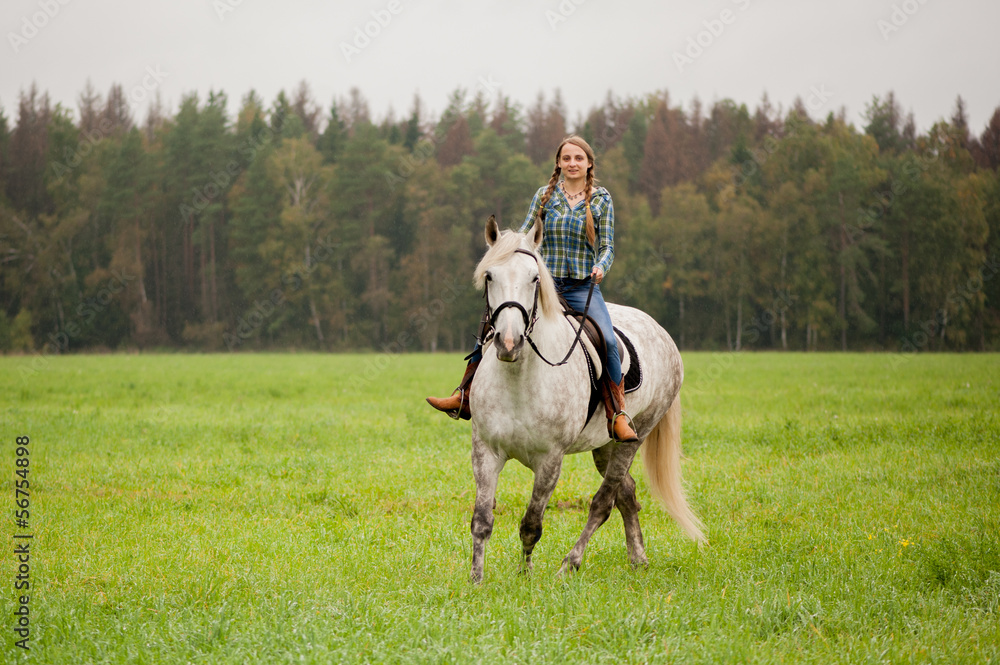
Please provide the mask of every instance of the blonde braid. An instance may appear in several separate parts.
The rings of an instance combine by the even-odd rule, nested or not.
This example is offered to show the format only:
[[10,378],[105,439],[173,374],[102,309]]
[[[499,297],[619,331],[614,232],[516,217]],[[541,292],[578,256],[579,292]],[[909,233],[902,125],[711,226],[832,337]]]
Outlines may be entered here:
[[594,221],[591,206],[591,200],[593,185],[596,183],[593,175],[593,166],[587,169],[585,193],[584,200],[586,203],[586,235],[588,240],[593,248],[596,256],[598,250],[596,243],[596,234]]
[[536,214],[536,219],[540,219],[544,222],[543,214],[546,205],[550,199],[555,188],[558,183],[561,170],[557,164],[554,169],[549,181],[545,192],[541,198],[539,208]]

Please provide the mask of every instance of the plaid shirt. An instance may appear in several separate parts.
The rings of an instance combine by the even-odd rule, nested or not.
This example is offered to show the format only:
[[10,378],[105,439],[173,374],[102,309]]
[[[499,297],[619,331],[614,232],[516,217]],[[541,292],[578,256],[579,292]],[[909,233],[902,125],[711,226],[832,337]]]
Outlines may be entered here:
[[[557,186],[546,205],[543,242],[540,250],[552,277],[582,279],[588,278],[595,264],[607,275],[613,262],[614,209],[610,193],[603,187],[595,187],[592,192],[591,207],[599,252],[595,261],[595,251],[586,238],[586,208],[582,205],[570,206],[561,188]],[[525,234],[532,226],[547,186],[543,186],[535,194],[520,232]]]

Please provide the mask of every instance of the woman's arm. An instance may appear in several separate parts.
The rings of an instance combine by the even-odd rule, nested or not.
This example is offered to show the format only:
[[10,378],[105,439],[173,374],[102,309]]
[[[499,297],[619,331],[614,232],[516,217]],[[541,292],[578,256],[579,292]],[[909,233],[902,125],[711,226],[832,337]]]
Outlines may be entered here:
[[[609,272],[614,258],[614,212],[612,199],[605,189],[592,209],[595,219],[595,226],[597,242],[597,260],[591,273],[598,282]],[[596,275],[600,270],[600,278]]]

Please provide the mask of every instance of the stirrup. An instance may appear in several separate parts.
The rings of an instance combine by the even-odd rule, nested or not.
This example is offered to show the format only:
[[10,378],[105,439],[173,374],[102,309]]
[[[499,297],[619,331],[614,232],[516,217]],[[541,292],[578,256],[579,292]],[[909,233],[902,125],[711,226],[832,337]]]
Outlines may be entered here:
[[624,416],[627,420],[628,425],[636,435],[636,439],[638,440],[638,433],[632,418],[626,411],[622,410],[614,414],[610,420],[608,428],[612,440],[618,441],[615,437],[614,430],[614,426],[619,416]]
[[459,392],[461,397],[460,402],[459,408],[453,411],[447,411],[446,414],[454,420],[460,420],[460,415],[465,404],[466,400],[466,391],[458,387],[453,391],[452,396]]

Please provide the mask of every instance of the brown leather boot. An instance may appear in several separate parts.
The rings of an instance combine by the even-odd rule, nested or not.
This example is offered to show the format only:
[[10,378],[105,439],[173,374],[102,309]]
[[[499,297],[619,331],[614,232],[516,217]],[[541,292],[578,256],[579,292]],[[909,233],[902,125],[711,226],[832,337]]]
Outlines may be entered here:
[[602,395],[604,400],[606,415],[608,422],[608,434],[617,442],[634,442],[638,441],[637,435],[630,424],[630,418],[624,413],[624,392],[622,383],[615,384],[605,375],[602,384]]
[[461,382],[451,396],[444,398],[427,397],[426,401],[433,407],[448,414],[451,418],[470,420],[471,414],[469,400],[471,385],[479,360],[468,364]]

